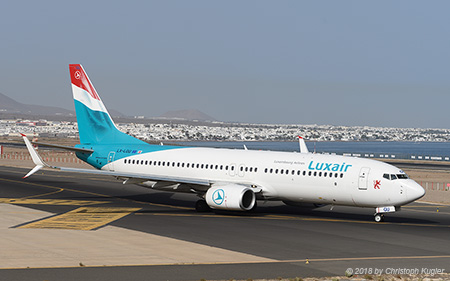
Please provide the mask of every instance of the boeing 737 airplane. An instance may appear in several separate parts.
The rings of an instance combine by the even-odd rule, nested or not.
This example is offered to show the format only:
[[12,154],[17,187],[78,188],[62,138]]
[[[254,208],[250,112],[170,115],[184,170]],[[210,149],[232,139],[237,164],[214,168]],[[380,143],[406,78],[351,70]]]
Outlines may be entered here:
[[45,166],[63,171],[115,176],[125,184],[136,184],[153,189],[174,192],[194,193],[200,197],[196,204],[196,211],[218,210],[249,211],[256,207],[257,200],[279,200],[289,205],[310,204],[321,205],[325,204],[375,208],[375,221],[382,221],[385,213],[398,211],[401,206],[412,202],[422,197],[425,193],[424,189],[397,167],[376,160],[341,156],[309,153],[303,139],[300,137],[300,153],[292,152],[263,151],[172,146],[168,145],[152,145],[119,131],[86,73],[80,64],[71,64],[69,67],[79,132],[80,144],[70,147],[55,145],[51,146],[75,151],[77,157],[96,168],[95,170],[50,166],[42,160],[26,136],[22,136],[36,166],[24,178],[28,177]]

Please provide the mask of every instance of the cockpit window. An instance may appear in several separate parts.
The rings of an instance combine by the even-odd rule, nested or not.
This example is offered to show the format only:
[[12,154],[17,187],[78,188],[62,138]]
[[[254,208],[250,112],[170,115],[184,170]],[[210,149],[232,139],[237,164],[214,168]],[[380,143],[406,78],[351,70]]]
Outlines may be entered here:
[[389,174],[385,173],[387,174],[383,174],[383,178],[385,178],[389,180],[404,179],[409,179],[409,177],[405,174]]

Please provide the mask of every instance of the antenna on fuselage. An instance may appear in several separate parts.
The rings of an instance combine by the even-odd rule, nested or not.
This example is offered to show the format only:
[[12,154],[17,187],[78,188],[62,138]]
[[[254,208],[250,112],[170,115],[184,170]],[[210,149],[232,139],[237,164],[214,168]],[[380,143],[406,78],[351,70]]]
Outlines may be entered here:
[[301,153],[309,153],[309,152],[303,137],[299,136],[297,136],[299,141],[300,154]]

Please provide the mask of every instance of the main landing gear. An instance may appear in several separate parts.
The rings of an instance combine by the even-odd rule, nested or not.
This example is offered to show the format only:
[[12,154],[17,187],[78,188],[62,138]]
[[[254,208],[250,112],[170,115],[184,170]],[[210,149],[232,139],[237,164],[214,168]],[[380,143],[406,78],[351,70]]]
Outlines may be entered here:
[[211,209],[207,203],[206,204],[206,200],[200,199],[202,200],[198,200],[195,205],[195,210],[198,212],[210,212],[211,210]]

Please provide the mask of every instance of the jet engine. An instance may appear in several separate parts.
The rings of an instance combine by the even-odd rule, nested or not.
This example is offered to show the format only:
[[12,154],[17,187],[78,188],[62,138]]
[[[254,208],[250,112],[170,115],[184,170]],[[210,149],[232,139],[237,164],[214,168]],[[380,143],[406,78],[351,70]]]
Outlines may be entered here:
[[226,185],[216,185],[212,187],[206,192],[205,199],[207,203],[211,208],[215,209],[235,211],[249,211],[254,207],[256,202],[256,198],[255,194],[250,187],[246,187],[241,185],[235,184],[230,184]]

